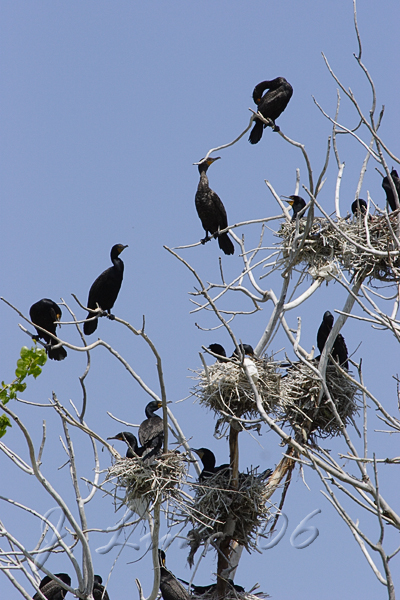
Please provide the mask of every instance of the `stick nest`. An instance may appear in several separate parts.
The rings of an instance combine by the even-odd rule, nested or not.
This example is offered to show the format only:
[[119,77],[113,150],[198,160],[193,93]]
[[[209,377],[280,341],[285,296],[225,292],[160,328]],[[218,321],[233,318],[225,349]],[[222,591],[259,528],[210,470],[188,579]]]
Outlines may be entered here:
[[180,491],[186,480],[186,465],[181,454],[174,452],[168,452],[154,460],[153,464],[145,465],[140,457],[118,459],[108,470],[106,481],[114,480],[115,492],[119,488],[125,488],[125,497],[122,503],[129,505],[140,499],[142,506],[148,506],[162,496],[163,500],[174,498],[178,500],[181,496]]
[[[203,370],[195,371],[195,378],[198,382],[194,389],[194,393],[199,399],[201,404],[206,406],[216,413],[222,421],[228,422],[231,415],[241,418],[253,418],[259,415],[251,386],[242,367],[230,362],[217,362],[207,368],[207,372]],[[280,381],[281,377],[276,364],[269,360],[254,360],[259,374],[259,379],[255,384],[261,397],[263,406],[267,413],[273,412],[274,408],[278,403],[280,398]]]
[[[264,593],[260,592],[253,594],[249,592],[239,592],[234,589],[228,585],[224,598],[226,600],[259,600],[269,598],[269,594]],[[193,592],[190,596],[190,598],[195,599],[207,600],[212,599],[216,597],[215,589],[209,592],[208,591],[203,594],[197,594]]]
[[193,501],[191,521],[196,525],[188,534],[191,549],[188,559],[189,564],[193,564],[193,557],[200,545],[216,534],[226,534],[248,550],[256,549],[257,533],[260,528],[268,518],[270,511],[266,504],[267,500],[267,479],[271,473],[266,472],[258,474],[256,468],[247,473],[239,473],[239,481],[237,490],[230,489],[232,481],[227,471],[218,473],[195,485],[195,496]]
[[[306,263],[312,271],[313,277],[318,276],[318,272],[325,269],[330,262],[337,261],[344,270],[355,274],[355,280],[369,278],[387,282],[400,281],[400,252],[395,243],[387,221],[389,221],[394,232],[397,231],[398,210],[388,215],[371,216],[367,223],[368,232],[363,218],[339,219],[335,221],[336,228],[325,218],[315,218],[310,231],[303,246],[296,256],[294,264]],[[285,260],[290,259],[290,253],[301,242],[306,220],[301,220],[299,227],[300,235],[297,242],[293,248],[296,230],[296,222],[284,222],[277,234],[282,239],[282,253]],[[366,248],[371,247],[371,252],[359,248],[346,239],[343,235]],[[385,252],[387,256],[377,256],[371,253],[375,250]],[[391,256],[388,251],[396,251]]]
[[[309,433],[308,437],[312,442],[315,437],[324,438],[337,436],[342,433],[331,407],[327,402],[326,396],[323,396],[318,407],[318,400],[319,394],[322,387],[322,383],[309,367],[300,362],[292,365],[287,374],[282,380],[281,387],[281,404],[284,414],[284,419],[288,421],[295,431],[304,430]],[[326,381],[329,392],[342,422],[346,426],[351,422],[359,410],[357,399],[359,392],[357,387],[343,375],[339,371],[335,365],[328,365],[326,372]]]

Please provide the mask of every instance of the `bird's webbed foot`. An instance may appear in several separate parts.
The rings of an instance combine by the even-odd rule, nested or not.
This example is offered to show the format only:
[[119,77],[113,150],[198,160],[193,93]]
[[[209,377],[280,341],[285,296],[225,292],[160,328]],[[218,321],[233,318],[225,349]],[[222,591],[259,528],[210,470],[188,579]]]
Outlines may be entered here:
[[111,320],[115,320],[115,315],[113,315],[113,314],[109,312],[106,316]]
[[207,234],[205,238],[201,239],[200,240],[201,244],[203,245],[207,242],[211,240],[211,237]]
[[273,122],[273,126],[272,128],[274,132],[280,132],[280,127]]

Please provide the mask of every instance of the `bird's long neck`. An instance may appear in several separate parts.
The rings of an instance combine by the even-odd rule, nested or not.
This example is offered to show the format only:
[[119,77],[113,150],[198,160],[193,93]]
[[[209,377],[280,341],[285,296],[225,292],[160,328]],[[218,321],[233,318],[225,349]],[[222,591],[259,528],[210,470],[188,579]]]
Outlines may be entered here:
[[116,271],[120,272],[118,273],[123,273],[124,269],[124,264],[122,260],[118,257],[115,257],[111,259],[114,267]]
[[208,177],[206,171],[206,169],[202,170],[200,170],[200,179],[198,187],[198,189],[208,188],[209,186],[209,182]]

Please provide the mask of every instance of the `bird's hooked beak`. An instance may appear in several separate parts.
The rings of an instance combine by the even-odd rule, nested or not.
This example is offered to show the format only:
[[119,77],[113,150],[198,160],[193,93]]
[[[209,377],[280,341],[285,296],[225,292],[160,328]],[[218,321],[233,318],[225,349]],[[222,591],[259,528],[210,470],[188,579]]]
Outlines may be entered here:
[[191,451],[198,455],[200,459],[204,456],[204,452],[203,452],[198,449],[196,449],[190,448]]
[[198,162],[193,163],[193,165],[199,165],[203,163],[203,162],[207,162],[206,163],[209,167],[212,163],[221,158],[222,157],[209,157],[206,159],[202,159]]
[[124,441],[122,437],[123,436],[118,435],[117,436],[111,437],[107,437],[107,440],[119,440]]
[[286,199],[285,201],[292,206],[294,202],[294,200],[292,196],[287,197],[285,196],[281,196],[281,197]]
[[122,253],[123,250],[128,247],[128,245],[124,245],[120,244],[118,250],[118,254]]

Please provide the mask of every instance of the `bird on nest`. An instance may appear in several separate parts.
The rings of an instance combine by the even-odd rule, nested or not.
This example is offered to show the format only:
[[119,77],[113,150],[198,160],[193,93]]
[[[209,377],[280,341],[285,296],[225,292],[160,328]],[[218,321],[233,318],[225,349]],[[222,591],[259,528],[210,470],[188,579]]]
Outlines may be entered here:
[[300,211],[306,206],[306,203],[304,199],[297,195],[292,195],[288,197],[282,196],[285,198],[287,198],[286,203],[287,201],[290,205],[293,211],[292,217],[292,221],[296,221],[297,216]]
[[230,468],[230,464],[224,464],[219,466],[215,466],[216,460],[214,453],[210,450],[206,448],[201,448],[197,449],[190,449],[198,455],[203,465],[203,469],[199,477],[199,482],[203,481],[207,478],[210,477],[219,472],[224,471]]
[[126,443],[128,447],[126,453],[127,458],[141,457],[143,453],[144,449],[143,447],[139,447],[138,441],[135,435],[130,432],[123,431],[119,433],[115,436],[106,438],[109,440],[117,440],[122,441]]

